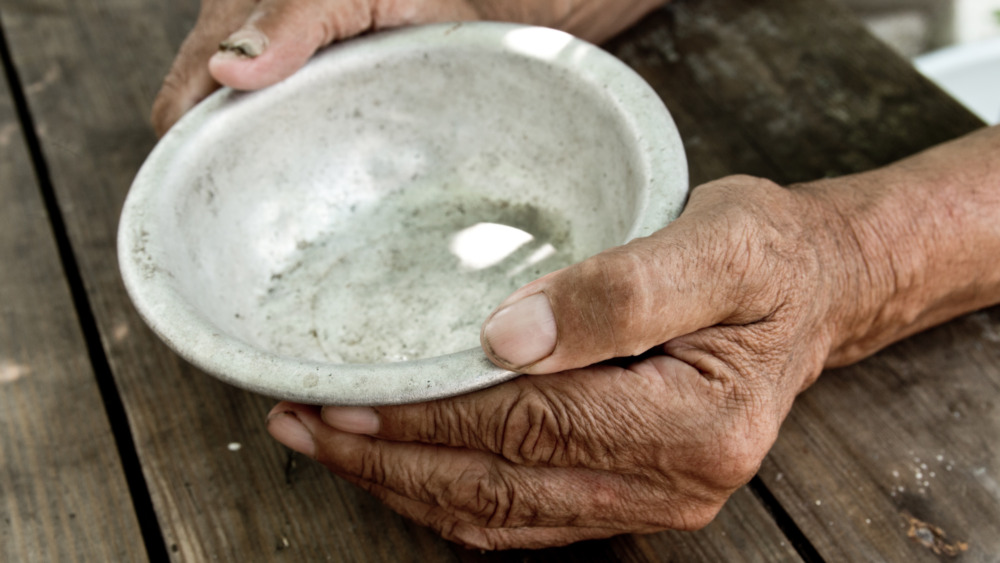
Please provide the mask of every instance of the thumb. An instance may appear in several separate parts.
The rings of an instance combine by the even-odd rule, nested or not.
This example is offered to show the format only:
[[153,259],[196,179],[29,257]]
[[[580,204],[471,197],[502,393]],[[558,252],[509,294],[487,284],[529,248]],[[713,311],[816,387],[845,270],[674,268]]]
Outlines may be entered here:
[[689,246],[705,238],[692,235],[682,219],[654,235],[602,253],[580,263],[550,274],[523,287],[506,299],[484,324],[481,335],[483,348],[493,362],[505,368],[526,373],[550,373],[583,367],[612,358],[638,355],[672,339],[724,321],[735,313],[738,301],[729,297],[730,290],[719,282],[720,277],[708,260],[696,260],[707,255]]
[[240,90],[255,90],[277,83],[300,69],[316,50],[338,39],[358,34],[371,26],[371,10],[354,8],[357,2],[334,2],[327,0],[300,2],[289,0],[260,0],[243,25],[219,44],[219,51],[209,59],[208,69],[212,76],[224,85]]
[[318,49],[339,40],[355,36],[369,30],[419,23],[478,19],[478,14],[467,3],[455,0],[438,2],[419,11],[413,9],[404,3],[390,3],[384,6],[371,0],[314,0],[307,2],[296,0],[260,0],[244,25],[221,43],[219,51],[209,60],[209,71],[214,78],[224,85],[243,90],[255,90],[277,83],[299,70]]

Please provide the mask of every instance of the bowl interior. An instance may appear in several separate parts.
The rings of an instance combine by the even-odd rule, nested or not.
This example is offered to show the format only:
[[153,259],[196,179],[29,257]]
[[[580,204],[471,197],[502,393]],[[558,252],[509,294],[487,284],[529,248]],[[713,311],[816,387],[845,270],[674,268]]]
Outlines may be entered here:
[[529,56],[515,48],[488,50],[469,42],[384,45],[379,49],[365,49],[363,40],[320,55],[307,75],[254,94],[227,92],[209,101],[225,111],[206,107],[161,172],[145,222],[148,258],[170,281],[172,291],[217,330],[272,354],[323,362],[348,363],[392,362],[440,355],[478,346],[480,324],[496,304],[520,285],[614,245],[626,242],[647,197],[649,176],[629,117],[600,84],[577,75],[565,62],[594,47],[566,38],[564,48],[548,58]]

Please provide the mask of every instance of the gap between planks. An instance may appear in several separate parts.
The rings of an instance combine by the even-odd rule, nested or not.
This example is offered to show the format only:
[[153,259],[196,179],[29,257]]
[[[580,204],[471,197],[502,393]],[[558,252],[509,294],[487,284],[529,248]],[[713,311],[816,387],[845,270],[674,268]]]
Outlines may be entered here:
[[6,37],[2,14],[0,14],[0,59],[28,151],[33,169],[56,244],[62,269],[69,287],[73,304],[109,423],[111,428],[149,560],[154,562],[170,560],[158,522],[136,450],[126,414],[105,353],[97,326],[62,217],[22,84],[12,58]]

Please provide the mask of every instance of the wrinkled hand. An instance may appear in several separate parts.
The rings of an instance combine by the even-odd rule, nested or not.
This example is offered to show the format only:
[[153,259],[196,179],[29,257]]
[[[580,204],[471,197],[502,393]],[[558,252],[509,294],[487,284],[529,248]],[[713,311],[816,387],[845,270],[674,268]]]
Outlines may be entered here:
[[[486,549],[548,546],[628,532],[699,528],[710,522],[728,497],[756,473],[797,393],[817,377],[832,347],[831,335],[843,313],[833,305],[848,287],[844,264],[829,236],[839,220],[821,204],[822,194],[807,189],[791,191],[752,177],[731,177],[696,188],[683,215],[662,231],[549,275],[522,288],[505,301],[483,327],[484,349],[501,365],[531,374],[467,396],[413,405],[370,408],[310,407],[281,402],[268,417],[269,432],[289,447],[314,457],[335,473],[373,493],[393,509],[459,543]],[[593,363],[642,354],[628,362]]]
[[151,120],[158,135],[162,135],[188,110],[221,85],[252,91],[276,83],[297,71],[316,50],[337,40],[348,38],[367,31],[406,25],[449,21],[490,20],[518,22],[559,28],[592,41],[601,41],[622,30],[664,0],[639,0],[622,4],[612,0],[581,0],[573,2],[558,0],[511,0],[502,2],[486,0],[204,0],[195,26],[182,45],[154,103]]

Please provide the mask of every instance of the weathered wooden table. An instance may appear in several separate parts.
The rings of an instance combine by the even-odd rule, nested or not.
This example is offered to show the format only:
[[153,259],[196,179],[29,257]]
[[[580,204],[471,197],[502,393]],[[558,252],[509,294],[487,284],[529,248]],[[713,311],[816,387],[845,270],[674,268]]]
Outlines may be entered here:
[[[130,305],[119,278],[114,247],[118,214],[131,179],[156,140],[146,120],[150,104],[174,52],[196,15],[197,0],[1,0],[5,81],[0,90],[0,561],[268,560],[411,561],[673,560],[678,561],[1000,560],[1000,308],[978,312],[904,341],[854,367],[830,372],[800,398],[757,478],[734,496],[713,524],[700,532],[629,536],[546,551],[483,554],[458,548],[393,514],[371,498],[271,440],[261,423],[273,401],[221,384],[178,359],[147,330]],[[655,86],[676,118],[689,154],[693,183],[740,171],[787,182],[871,169],[982,125],[865,33],[849,15],[825,0],[677,0],[608,45]]]

